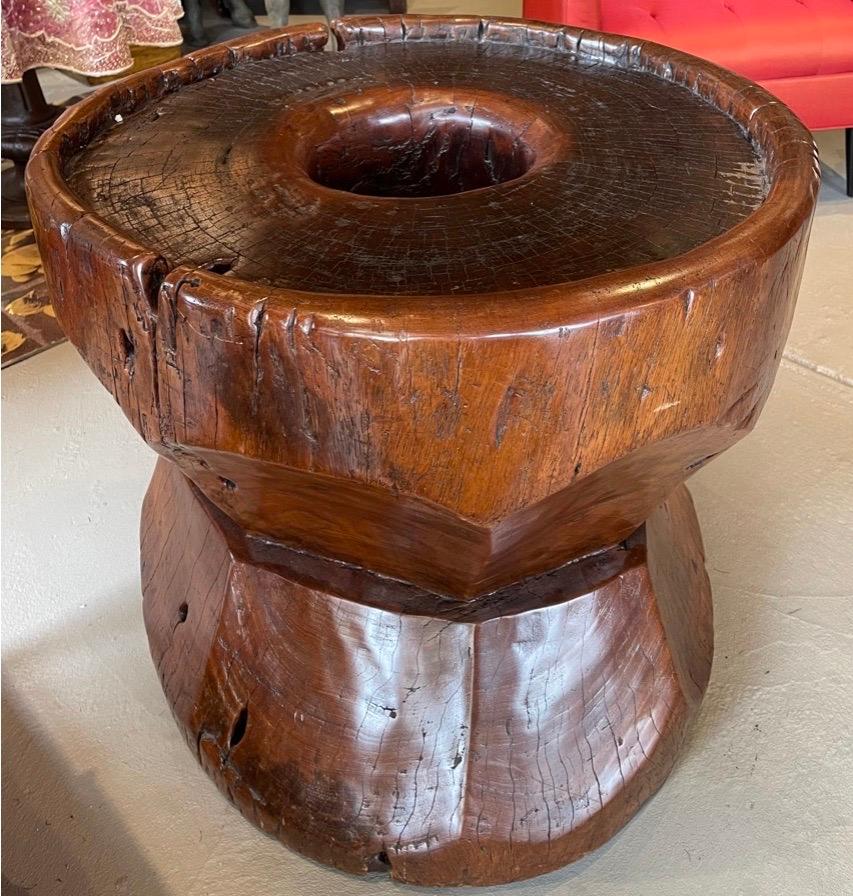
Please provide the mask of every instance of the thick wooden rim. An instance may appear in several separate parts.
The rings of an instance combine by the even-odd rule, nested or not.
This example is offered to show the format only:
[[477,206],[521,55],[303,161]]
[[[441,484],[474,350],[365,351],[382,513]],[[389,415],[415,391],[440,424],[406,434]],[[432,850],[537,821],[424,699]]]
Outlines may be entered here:
[[[797,233],[812,213],[819,183],[817,152],[810,134],[786,106],[755,84],[713,64],[657,44],[621,36],[508,18],[388,16],[363,16],[331,23],[339,48],[385,41],[484,41],[532,45],[572,54],[580,59],[646,71],[695,93],[737,123],[765,158],[771,186],[765,202],[733,229],[683,254],[661,261],[561,284],[472,295],[391,296],[314,293],[267,286],[190,267],[175,268],[166,278],[171,281],[193,279],[204,293],[248,310],[262,297],[324,316],[327,326],[376,334],[378,321],[390,335],[406,332],[406,338],[428,337],[453,330],[496,336],[552,330],[618,314],[676,296],[700,283],[712,283],[772,256]],[[169,269],[168,260],[121,233],[75,198],[62,173],[64,161],[118,115],[127,115],[186,84],[212,77],[247,60],[323,50],[329,35],[323,24],[310,24],[252,35],[194,52],[174,62],[134,74],[105,87],[65,112],[36,145],[27,173],[29,200],[34,209],[53,219],[63,231],[83,216],[102,238],[121,248],[118,256],[128,265],[148,256]]]

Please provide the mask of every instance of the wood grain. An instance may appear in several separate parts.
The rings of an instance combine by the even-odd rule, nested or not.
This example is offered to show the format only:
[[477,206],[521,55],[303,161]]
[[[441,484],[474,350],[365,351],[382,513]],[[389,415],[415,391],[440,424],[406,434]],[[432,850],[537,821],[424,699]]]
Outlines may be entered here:
[[146,502],[142,551],[146,623],[169,702],[200,761],[247,816],[305,853],[351,871],[387,868],[400,879],[429,884],[496,883],[536,874],[570,861],[608,838],[662,782],[706,683],[710,659],[710,605],[698,530],[683,481],[752,428],[770,390],[791,321],[819,182],[812,138],[787,109],[755,85],[696,58],[639,40],[511,20],[447,17],[352,17],[332,25],[339,51],[327,52],[323,26],[300,26],[216,46],[110,85],[70,110],[37,145],[28,172],[30,204],[53,303],[66,332],[143,437],[163,457]]
[[562,283],[676,256],[731,229],[764,200],[768,185],[764,161],[728,116],[712,113],[693,91],[663,86],[660,79],[640,68],[571,64],[569,54],[488,40],[457,40],[441,46],[409,34],[406,41],[363,44],[342,53],[305,53],[249,63],[190,85],[102,132],[68,162],[67,177],[71,192],[99,215],[176,263],[202,266],[226,258],[233,276],[296,290],[337,293],[345,270],[347,292],[384,295],[471,294]]
[[[648,44],[490,20],[352,19],[336,27],[342,53],[320,53],[326,33],[313,25],[206,50],[170,66],[129,78],[79,105],[41,145],[30,168],[31,198],[55,307],[69,335],[151,445],[173,457],[214,502],[248,529],[465,599],[617,542],[639,526],[680,480],[748,431],[767,396],[791,319],[817,183],[813,144],[794,118],[755,86],[714,67]],[[349,101],[401,57],[400,81],[411,67],[431,66],[433,91],[471,96],[490,75],[490,99],[516,127],[543,98],[543,76],[589,87],[604,109],[593,116],[583,104],[567,122],[550,106],[527,130],[562,129],[567,156],[502,184],[439,197],[368,197],[322,186],[303,171],[304,206],[294,215],[271,162],[261,165],[264,144],[277,139],[289,166],[298,155],[279,120],[299,116],[329,126],[316,107]],[[362,294],[364,270],[381,261],[361,214],[368,214],[410,272],[391,292]],[[629,176],[671,203],[658,211],[654,232],[672,234],[655,261],[631,235],[638,212]],[[210,171],[200,160],[213,149],[252,155],[251,177],[265,179],[267,194],[245,209],[245,168],[201,183]],[[521,288],[507,275],[485,289],[482,277],[495,272],[494,235],[505,226],[526,284],[548,272],[549,285]],[[241,82],[257,101],[230,102],[254,123],[239,141],[199,96],[238,91]],[[609,185],[573,193],[554,218],[552,179],[579,165],[592,166]],[[581,278],[560,282],[537,249],[543,220],[551,220],[555,251]],[[319,229],[347,231],[347,245],[336,248],[340,266],[316,263]],[[278,274],[253,266],[240,247],[248,240],[260,250],[273,244]],[[269,236],[295,227],[311,237],[289,252]],[[630,98],[668,123],[644,128],[624,104]],[[180,118],[186,133],[179,153],[153,134],[174,132]],[[635,155],[598,153],[628,133]],[[711,162],[712,132],[728,147],[729,163]],[[675,194],[648,172],[659,167],[679,177]],[[310,278],[334,277],[338,292],[307,290]],[[273,283],[293,274],[309,258],[297,290]],[[345,226],[331,229],[327,214],[346,206]],[[415,296],[426,263],[432,287]],[[610,243],[590,223],[602,214]],[[456,289],[438,295],[446,269]],[[577,129],[588,113],[592,130],[582,140]],[[105,178],[104,153],[116,172]],[[399,224],[412,213],[419,227]]]
[[[178,723],[206,771],[247,818],[288,845],[320,861],[350,872],[389,871],[398,880],[425,885],[505,883],[545,872],[578,858],[610,837],[660,785],[672,766],[681,739],[707,685],[712,653],[711,601],[696,518],[686,489],[681,485],[632,540],[596,558],[597,570],[569,565],[550,574],[548,583],[521,581],[496,601],[485,598],[436,615],[432,597],[345,566],[302,557],[294,565],[282,554],[258,563],[257,548],[172,465],[161,459],[143,509],[143,572],[145,618],[154,660]],[[349,576],[379,584],[368,604]],[[666,559],[652,563],[651,543]],[[187,534],[176,548],[175,530]]]

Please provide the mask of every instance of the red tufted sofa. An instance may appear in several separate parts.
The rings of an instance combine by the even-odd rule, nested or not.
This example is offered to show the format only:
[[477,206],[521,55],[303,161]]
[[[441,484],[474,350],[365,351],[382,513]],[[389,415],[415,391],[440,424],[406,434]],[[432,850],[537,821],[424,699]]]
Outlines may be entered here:
[[756,81],[791,107],[811,130],[846,128],[847,194],[853,197],[853,0],[524,0],[524,18],[572,25],[644,38],[711,60]]

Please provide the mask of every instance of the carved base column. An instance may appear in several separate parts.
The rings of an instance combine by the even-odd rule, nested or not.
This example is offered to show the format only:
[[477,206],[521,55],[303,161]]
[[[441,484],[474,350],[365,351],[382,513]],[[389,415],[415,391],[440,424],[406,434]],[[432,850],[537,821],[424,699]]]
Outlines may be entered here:
[[175,717],[208,774],[249,819],[301,853],[349,872],[388,870],[399,880],[425,885],[496,884],[540,874],[574,860],[608,839],[663,782],[707,684],[712,654],[711,600],[696,517],[686,487],[680,486],[638,532],[617,548],[587,557],[477,600],[461,603],[347,565],[296,552],[246,534],[215,508],[170,462],[160,459],[142,513],[142,559],[145,617],[153,657]]

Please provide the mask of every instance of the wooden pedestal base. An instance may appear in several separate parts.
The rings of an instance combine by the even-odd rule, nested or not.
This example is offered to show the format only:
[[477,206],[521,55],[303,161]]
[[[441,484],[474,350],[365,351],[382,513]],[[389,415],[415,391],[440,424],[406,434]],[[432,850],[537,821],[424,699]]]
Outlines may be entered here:
[[202,765],[245,815],[298,851],[350,872],[384,870],[401,880],[427,885],[500,884],[555,869],[605,842],[664,781],[708,680],[712,647],[711,605],[697,522],[683,481],[751,430],[772,385],[790,325],[819,182],[814,145],[799,121],[758,87],[708,63],[646,41],[511,19],[419,16],[349,17],[332,25],[338,52],[326,52],[327,28],[314,24],[254,34],[120,80],[80,102],[38,145],[26,169],[33,223],[56,313],[67,335],[161,459],[143,511],[142,567],[147,630],[167,699]]
[[663,783],[708,681],[712,654],[711,604],[698,526],[688,491],[681,485],[632,537],[619,546],[470,602],[453,600],[352,567],[294,551],[244,533],[203,497],[175,466],[161,458],[142,511],[142,560],[145,619],[153,655],[169,702],[188,742],[208,773],[248,819],[298,851],[351,873],[384,870],[399,880],[426,885],[495,884],[541,874],[576,859],[610,838]]

